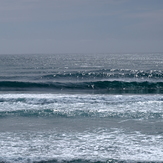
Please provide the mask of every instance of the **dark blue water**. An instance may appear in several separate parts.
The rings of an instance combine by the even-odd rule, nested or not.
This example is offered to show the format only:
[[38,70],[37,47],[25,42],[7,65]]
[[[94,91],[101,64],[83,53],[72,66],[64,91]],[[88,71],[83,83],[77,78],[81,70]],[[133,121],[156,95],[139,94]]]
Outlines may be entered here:
[[136,163],[163,162],[163,61],[163,53],[157,53],[153,54],[63,54],[5,55],[0,55],[0,162],[7,163],[11,163],[15,162],[22,163],[50,163],[55,162],[76,163],[80,162],[109,163],[129,163],[131,162]]
[[161,58],[162,58],[162,54],[56,54],[54,55],[1,55],[0,66],[1,66],[0,83],[0,91],[39,91],[48,92],[50,91],[54,93],[62,92],[99,93],[144,93],[163,93],[163,82],[163,76],[162,72],[163,66]]

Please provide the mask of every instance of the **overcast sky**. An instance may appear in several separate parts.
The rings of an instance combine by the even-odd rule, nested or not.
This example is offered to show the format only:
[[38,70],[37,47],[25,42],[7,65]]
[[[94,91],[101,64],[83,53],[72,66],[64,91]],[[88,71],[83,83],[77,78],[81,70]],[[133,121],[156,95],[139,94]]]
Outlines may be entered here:
[[158,52],[163,52],[163,0],[0,0],[0,54],[31,53],[117,53]]

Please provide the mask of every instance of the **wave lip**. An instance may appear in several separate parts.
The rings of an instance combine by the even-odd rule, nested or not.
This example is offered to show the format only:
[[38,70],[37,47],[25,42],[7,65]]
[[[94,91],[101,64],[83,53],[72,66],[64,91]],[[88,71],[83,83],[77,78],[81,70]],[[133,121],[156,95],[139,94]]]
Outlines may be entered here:
[[0,81],[0,91],[40,91],[49,90],[53,91],[57,90],[62,91],[83,91],[81,92],[88,91],[92,91],[95,93],[142,93],[140,94],[155,93],[162,94],[163,92],[163,82],[152,82],[146,81],[138,82],[134,81],[128,82],[124,81],[120,81],[114,80],[116,81],[97,81],[77,82],[34,82],[14,81]]

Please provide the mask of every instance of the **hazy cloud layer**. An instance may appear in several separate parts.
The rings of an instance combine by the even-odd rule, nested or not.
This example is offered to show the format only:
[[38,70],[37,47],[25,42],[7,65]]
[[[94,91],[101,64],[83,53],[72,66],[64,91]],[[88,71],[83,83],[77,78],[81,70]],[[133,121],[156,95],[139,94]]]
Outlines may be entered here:
[[84,53],[100,53],[107,52],[105,53],[122,52],[122,53],[129,52],[159,52],[163,51],[163,0],[4,0],[0,0],[0,54],[7,53],[77,53],[75,52]]

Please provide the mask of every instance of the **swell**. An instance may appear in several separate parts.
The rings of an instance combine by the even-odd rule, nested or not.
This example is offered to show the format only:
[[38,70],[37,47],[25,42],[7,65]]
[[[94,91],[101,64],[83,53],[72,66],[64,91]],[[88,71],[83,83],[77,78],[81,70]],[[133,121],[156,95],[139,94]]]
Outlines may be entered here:
[[47,73],[46,71],[42,72],[41,70],[35,71],[30,70],[29,72],[21,70],[20,72],[16,72],[11,74],[8,74],[0,75],[0,80],[3,81],[3,80],[7,81],[17,81],[24,79],[23,80],[35,81],[39,80],[44,81],[54,81],[52,80],[61,81],[81,81],[79,80],[86,81],[92,81],[93,79],[98,80],[109,80],[116,79],[114,80],[121,79],[140,80],[148,80],[146,81],[153,80],[162,80],[163,78],[163,72],[160,70],[140,70],[120,69],[97,69],[99,70],[85,71],[87,70],[71,71],[63,71],[59,72],[52,70]]
[[30,159],[21,158],[17,159],[14,159],[11,161],[12,160],[8,161],[0,161],[0,163],[5,163],[18,162],[18,163],[23,161],[25,163],[31,162],[32,163],[162,163],[162,161],[140,161],[124,160],[111,159],[105,160],[91,160],[81,159],[65,160],[67,159],[63,160],[59,160],[55,159],[43,160],[37,161]]
[[[109,159],[104,161],[92,160],[77,159],[73,159],[75,160],[69,160],[71,161],[65,160],[60,161],[56,160],[42,161],[35,162],[35,161],[32,163],[128,163],[128,161],[122,160]],[[149,163],[149,162],[138,162],[141,163]],[[136,161],[132,161],[132,163],[136,163]],[[151,162],[150,163],[154,163],[155,162]]]
[[163,82],[151,82],[147,81],[139,82],[133,81],[129,82],[123,81],[100,81],[80,82],[33,82],[13,81],[0,81],[0,91],[28,91],[33,90],[31,91],[52,90],[50,91],[60,90],[64,91],[69,90],[78,91],[76,90],[85,91],[89,91],[91,90],[95,92],[93,93],[145,93],[143,94],[150,93],[157,93],[162,94],[163,92]]
[[86,117],[101,118],[115,118],[140,119],[163,119],[163,112],[154,112],[148,111],[150,112],[142,111],[120,111],[112,111],[94,110],[72,110],[66,110],[48,109],[45,109],[41,110],[24,110],[6,111],[0,111],[0,116],[1,118],[10,117],[45,117],[66,118],[82,118]]
[[162,79],[163,77],[163,72],[158,70],[147,70],[145,71],[141,70],[137,70],[119,69],[100,69],[102,70],[87,71],[69,72],[62,72],[54,73],[42,76],[43,79],[56,79],[67,78],[72,79],[70,78],[84,79],[101,78],[106,78],[104,79],[113,78],[135,78],[139,79],[143,78],[150,79]]
[[72,160],[68,161],[67,160],[59,161],[55,160],[43,161],[35,161],[32,163],[161,163],[163,162],[155,161],[157,162],[153,161],[137,161],[125,160],[121,160],[109,159],[105,161],[97,161],[97,160],[95,161],[91,160],[77,159],[76,160]]

